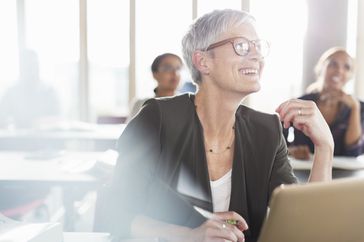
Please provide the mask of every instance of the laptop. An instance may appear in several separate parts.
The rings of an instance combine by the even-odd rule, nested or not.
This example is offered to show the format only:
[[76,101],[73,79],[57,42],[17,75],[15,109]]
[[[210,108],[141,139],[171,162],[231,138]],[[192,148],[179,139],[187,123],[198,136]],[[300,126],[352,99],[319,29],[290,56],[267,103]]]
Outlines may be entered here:
[[313,183],[302,185],[284,185],[276,189],[273,193],[270,203],[270,207],[263,225],[258,242],[364,242],[364,179],[339,179],[331,182]]

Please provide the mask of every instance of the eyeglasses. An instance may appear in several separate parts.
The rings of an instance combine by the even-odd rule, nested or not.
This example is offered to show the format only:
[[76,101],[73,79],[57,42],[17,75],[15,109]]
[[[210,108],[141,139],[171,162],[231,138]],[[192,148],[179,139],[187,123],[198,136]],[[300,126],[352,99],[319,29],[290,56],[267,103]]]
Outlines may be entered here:
[[259,55],[260,55],[264,58],[265,57],[269,54],[269,43],[265,40],[250,40],[244,37],[235,37],[227,39],[226,39],[210,45],[206,50],[207,51],[218,47],[226,44],[227,43],[231,43],[233,47],[236,54],[240,56],[247,56],[252,50],[252,48],[256,48],[255,49]]
[[170,73],[174,72],[178,74],[179,72],[180,74],[181,68],[180,66],[176,67],[175,67],[171,65],[163,65],[159,67],[158,70],[159,72]]

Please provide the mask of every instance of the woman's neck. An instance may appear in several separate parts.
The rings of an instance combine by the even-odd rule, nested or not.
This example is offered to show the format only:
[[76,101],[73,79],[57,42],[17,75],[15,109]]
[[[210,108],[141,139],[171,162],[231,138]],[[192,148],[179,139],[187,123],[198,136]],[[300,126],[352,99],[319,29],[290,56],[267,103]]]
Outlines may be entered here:
[[204,129],[205,136],[208,136],[212,138],[224,136],[230,133],[233,126],[234,126],[235,120],[235,115],[236,111],[239,106],[242,99],[241,95],[232,95],[218,89],[214,90],[215,88],[212,86],[208,86],[200,85],[199,90],[196,95],[195,99],[195,103],[198,116]]

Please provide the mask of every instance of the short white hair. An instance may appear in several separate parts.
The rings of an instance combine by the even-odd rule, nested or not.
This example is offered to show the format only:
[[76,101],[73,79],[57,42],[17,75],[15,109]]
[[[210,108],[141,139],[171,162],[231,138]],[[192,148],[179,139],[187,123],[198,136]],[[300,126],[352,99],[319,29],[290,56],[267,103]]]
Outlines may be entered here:
[[182,46],[183,56],[184,60],[190,71],[193,81],[197,84],[201,84],[201,77],[200,73],[194,66],[192,61],[192,57],[193,53],[197,50],[205,51],[208,47],[210,45],[217,41],[218,37],[232,27],[238,26],[244,23],[254,23],[255,21],[254,17],[247,12],[243,11],[228,9],[222,10],[215,10],[211,12],[204,15],[196,20],[190,27],[190,28],[184,37],[182,41]]

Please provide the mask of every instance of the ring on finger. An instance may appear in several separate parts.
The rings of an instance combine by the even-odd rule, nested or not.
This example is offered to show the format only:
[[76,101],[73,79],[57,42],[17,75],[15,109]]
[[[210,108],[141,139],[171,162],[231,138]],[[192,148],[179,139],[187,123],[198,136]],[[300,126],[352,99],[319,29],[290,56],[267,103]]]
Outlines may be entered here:
[[299,108],[298,111],[298,116],[302,116],[302,108]]

